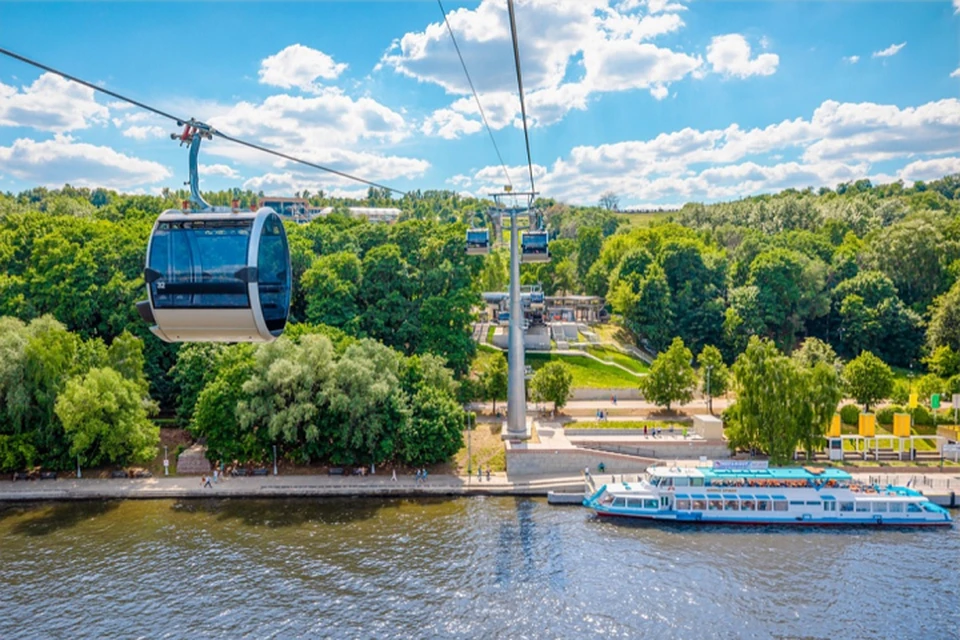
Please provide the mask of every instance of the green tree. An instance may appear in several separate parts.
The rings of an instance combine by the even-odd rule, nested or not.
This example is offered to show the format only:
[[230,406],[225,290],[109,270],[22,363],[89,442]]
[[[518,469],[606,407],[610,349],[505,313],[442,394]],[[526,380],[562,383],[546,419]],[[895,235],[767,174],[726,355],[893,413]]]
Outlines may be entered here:
[[841,396],[839,378],[835,369],[828,364],[818,363],[811,369],[804,367],[795,359],[783,356],[771,341],[752,337],[745,352],[739,356],[733,367],[737,401],[726,413],[729,423],[728,436],[731,443],[739,447],[757,448],[769,455],[773,464],[784,464],[792,458],[798,443],[803,442],[808,454],[817,447]]
[[486,369],[482,372],[481,377],[484,386],[486,398],[493,400],[493,411],[496,412],[496,404],[497,400],[506,400],[508,388],[508,364],[503,352],[497,352],[490,361]]
[[401,458],[405,464],[412,466],[427,465],[443,462],[449,459],[459,450],[463,443],[464,412],[451,396],[439,389],[424,385],[417,391],[412,400],[412,412],[411,419],[405,423],[399,431],[398,435]]
[[870,406],[888,398],[893,390],[894,377],[891,368],[869,351],[864,351],[861,355],[846,364],[843,371],[843,378],[849,394],[859,403],[863,405],[865,411],[869,412]]
[[693,356],[690,350],[685,347],[682,338],[674,338],[669,348],[658,355],[652,364],[649,374],[640,380],[640,389],[646,399],[670,411],[672,403],[677,402],[683,404],[690,401],[697,384],[697,376],[692,365]]
[[599,257],[603,239],[602,228],[590,226],[580,227],[577,231],[577,275],[580,282],[584,282],[590,269]]
[[142,387],[135,381],[126,379],[112,368],[90,369],[87,374],[70,379],[56,402],[56,413],[62,423],[69,442],[71,457],[79,456],[81,462],[93,466],[131,462],[145,462],[155,456],[159,442],[159,429],[149,418],[144,404]]
[[839,369],[840,365],[840,361],[836,353],[831,345],[815,337],[808,337],[801,344],[797,350],[793,352],[792,357],[801,365],[808,368],[812,368],[821,363],[827,364],[835,369]]
[[928,367],[930,372],[941,378],[949,378],[960,373],[960,353],[956,352],[948,345],[943,345],[934,349],[932,353],[922,360]]
[[703,348],[697,359],[697,363],[700,370],[701,386],[701,391],[708,396],[708,411],[712,414],[712,397],[723,395],[727,392],[729,381],[729,372],[723,360],[721,352],[715,346],[708,345]]
[[927,331],[927,346],[932,350],[942,346],[949,346],[953,351],[960,352],[960,279],[946,292],[935,299],[931,307],[931,316]]
[[536,372],[530,382],[531,391],[536,399],[554,403],[554,411],[561,409],[566,403],[570,394],[573,378],[568,366],[560,361],[552,361],[547,363]]
[[218,360],[210,380],[198,395],[193,415],[192,430],[195,435],[206,439],[208,450],[207,455],[210,459],[247,461],[265,459],[271,441],[266,429],[253,431],[241,429],[237,414],[237,408],[247,397],[242,387],[252,375],[255,367],[253,346],[246,344],[229,346]]

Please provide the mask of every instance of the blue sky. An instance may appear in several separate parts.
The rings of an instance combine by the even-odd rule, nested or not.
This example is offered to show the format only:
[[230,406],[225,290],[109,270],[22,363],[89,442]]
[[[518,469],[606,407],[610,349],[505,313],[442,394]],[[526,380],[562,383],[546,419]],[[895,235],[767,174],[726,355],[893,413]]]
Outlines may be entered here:
[[[611,0],[517,0],[517,18],[538,189],[546,196],[577,203],[595,203],[603,191],[615,191],[627,207],[722,200],[789,187],[822,186],[867,177],[877,181],[930,179],[960,170],[960,0],[898,2]],[[479,117],[436,2],[178,3],[0,3],[0,45],[182,116],[202,119],[228,133],[404,190],[447,188],[480,195],[506,182]],[[34,186],[71,184],[149,193],[180,185],[186,176],[186,152],[167,138],[174,124],[6,58],[0,60],[0,189],[15,191]],[[526,186],[526,163],[504,0],[444,4],[514,183]],[[207,144],[202,154],[204,188],[246,187],[281,196],[305,189],[351,195],[364,187],[220,141]]]

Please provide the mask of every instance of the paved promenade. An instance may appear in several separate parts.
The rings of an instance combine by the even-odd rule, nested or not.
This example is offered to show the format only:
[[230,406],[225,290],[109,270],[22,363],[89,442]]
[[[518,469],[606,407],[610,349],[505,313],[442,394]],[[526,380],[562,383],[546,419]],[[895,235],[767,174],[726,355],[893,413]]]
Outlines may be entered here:
[[0,481],[0,501],[133,499],[287,497],[338,496],[414,496],[521,495],[546,495],[549,491],[582,490],[582,477],[526,477],[511,482],[504,473],[491,474],[492,479],[446,475],[429,476],[425,482],[417,482],[414,476],[400,476],[396,482],[392,480],[390,474],[362,477],[310,475],[225,478],[207,488],[202,487],[200,478],[195,476],[160,477],[145,479],[86,479],[64,478],[56,480]]
[[[396,482],[389,476],[346,477],[314,475],[249,477],[221,479],[210,488],[203,488],[199,477],[184,476],[143,479],[81,479],[67,478],[43,481],[0,481],[0,502],[125,499],[230,498],[311,497],[351,496],[392,497],[507,495],[545,496],[550,492],[578,492],[583,490],[582,475],[543,477],[532,476],[508,479],[504,473],[492,474],[490,480],[447,475],[430,476],[426,482],[417,482],[413,476],[400,476]],[[960,473],[926,473],[904,470],[894,474],[863,472],[852,475],[865,482],[911,486],[931,496],[960,494]],[[597,482],[636,480],[636,474],[615,475],[593,474]],[[695,460],[680,464],[696,465]]]

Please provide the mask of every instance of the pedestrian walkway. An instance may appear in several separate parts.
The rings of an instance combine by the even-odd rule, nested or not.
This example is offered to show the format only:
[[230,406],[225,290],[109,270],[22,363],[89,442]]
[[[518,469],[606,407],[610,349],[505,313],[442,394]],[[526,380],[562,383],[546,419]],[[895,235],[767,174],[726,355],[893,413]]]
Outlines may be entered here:
[[413,475],[402,475],[394,482],[390,475],[359,477],[312,475],[224,478],[209,488],[203,488],[200,477],[185,476],[138,479],[60,479],[53,481],[0,481],[0,502],[50,500],[203,498],[351,496],[482,495],[546,495],[548,491],[566,489],[583,481],[575,477],[527,477],[509,480],[504,473],[493,473],[490,479],[477,480],[476,476],[430,475],[426,481],[418,482]]

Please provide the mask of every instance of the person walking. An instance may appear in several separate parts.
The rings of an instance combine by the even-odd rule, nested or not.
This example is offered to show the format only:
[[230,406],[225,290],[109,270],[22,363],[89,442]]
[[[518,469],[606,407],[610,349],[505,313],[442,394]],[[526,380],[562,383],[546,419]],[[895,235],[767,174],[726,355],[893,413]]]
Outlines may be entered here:
[[206,488],[212,488],[211,480],[210,477],[204,476],[204,482],[203,487]]
[[392,475],[391,479],[393,482],[397,482],[398,480],[396,472],[396,471],[395,467],[392,471]]
[[489,466],[488,466],[486,470],[486,478],[488,482],[490,481],[491,477],[491,470]]
[[201,481],[201,488],[204,488],[206,484],[206,477],[204,474],[201,478],[200,483]]
[[478,465],[478,482],[481,482],[482,480],[482,465]]

